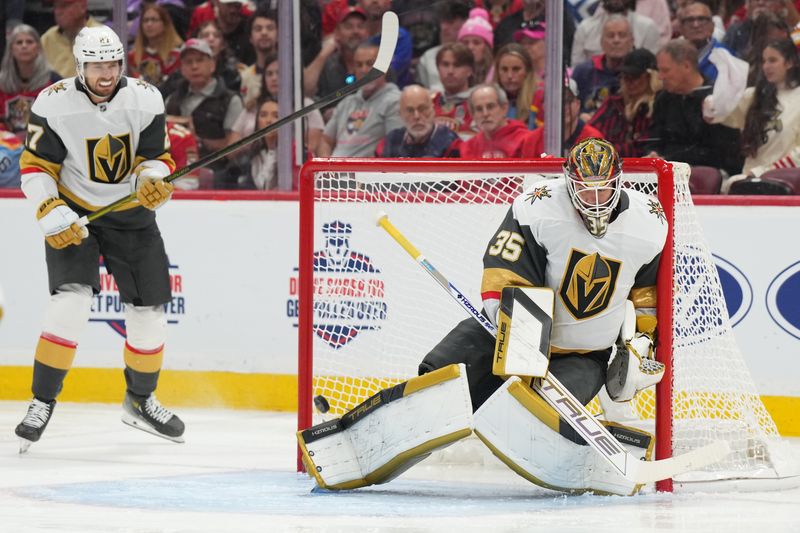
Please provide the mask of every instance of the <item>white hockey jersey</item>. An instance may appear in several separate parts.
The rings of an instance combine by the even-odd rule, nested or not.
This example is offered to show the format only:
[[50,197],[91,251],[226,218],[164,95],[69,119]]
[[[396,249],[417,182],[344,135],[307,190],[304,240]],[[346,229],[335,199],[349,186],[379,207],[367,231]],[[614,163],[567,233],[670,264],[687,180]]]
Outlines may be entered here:
[[[162,95],[155,87],[139,79],[123,77],[113,97],[107,102],[94,104],[77,78],[70,78],[57,82],[41,92],[32,106],[25,151],[21,159],[22,187],[27,196],[31,196],[26,188],[32,181],[44,182],[49,177],[56,182],[59,195],[72,204],[89,211],[94,211],[131,193],[130,174],[139,163],[146,160],[160,160],[166,167],[167,173],[175,171],[175,165],[170,155]],[[130,209],[139,205],[133,203],[122,206],[120,210]]]
[[579,214],[573,206],[563,179],[537,182],[516,199],[485,253],[482,295],[487,313],[494,319],[502,287],[509,285],[550,287],[555,291],[554,319],[551,340],[553,351],[587,351],[607,349],[614,344],[625,316],[625,301],[632,289],[640,289],[650,295],[654,307],[654,289],[659,261],[668,230],[662,207],[656,198],[630,189],[623,189],[617,213],[604,238],[595,238],[587,230]]

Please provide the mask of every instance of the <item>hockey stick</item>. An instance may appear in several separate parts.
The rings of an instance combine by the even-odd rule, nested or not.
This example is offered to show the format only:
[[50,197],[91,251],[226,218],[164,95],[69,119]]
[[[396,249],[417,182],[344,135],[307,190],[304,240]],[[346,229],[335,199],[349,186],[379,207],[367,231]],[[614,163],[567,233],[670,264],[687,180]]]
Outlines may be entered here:
[[[397,42],[399,31],[399,22],[397,16],[394,12],[388,11],[382,17],[381,39],[377,56],[372,68],[360,79],[277,121],[245,137],[238,141],[176,171],[164,178],[164,182],[172,182],[195,170],[206,166],[284,126],[317,110],[330,105],[386,74],[391,62]],[[136,193],[134,192],[106,206],[80,218],[77,223],[83,226],[136,199]]]
[[[598,420],[587,411],[584,405],[575,398],[551,373],[546,378],[533,380],[533,389],[547,401],[571,427],[617,471],[625,478],[637,484],[646,484],[669,478],[682,473],[700,468],[721,459],[731,451],[726,441],[716,441],[682,455],[661,460],[649,461],[639,461],[625,449]],[[389,220],[384,212],[378,214],[377,222],[395,241],[447,291],[454,300],[484,327],[487,332],[496,338],[497,329],[469,300],[466,296],[436,269]]]

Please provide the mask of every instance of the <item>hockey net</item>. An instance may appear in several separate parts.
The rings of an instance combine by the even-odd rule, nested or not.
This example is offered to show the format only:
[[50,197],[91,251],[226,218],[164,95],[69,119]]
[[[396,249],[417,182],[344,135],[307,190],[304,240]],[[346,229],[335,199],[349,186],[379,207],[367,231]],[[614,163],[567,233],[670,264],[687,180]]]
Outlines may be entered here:
[[[514,197],[535,182],[561,177],[561,159],[521,161],[315,160],[303,166],[300,189],[299,396],[298,425],[301,429],[321,420],[311,400],[321,394],[330,404],[329,415],[340,415],[378,391],[415,375],[421,358],[466,314],[375,223],[378,212],[385,211],[400,230],[472,302],[479,305],[483,253]],[[642,390],[632,402],[625,422],[656,431],[658,459],[681,454],[720,438],[729,442],[733,451],[724,461],[674,479],[676,487],[711,487],[721,480],[737,480],[734,488],[745,488],[748,482],[767,487],[797,475],[796,467],[757,391],[733,335],[717,272],[696,215],[688,187],[689,166],[654,160],[624,160],[624,185],[659,197],[671,227],[659,272],[659,359],[667,363],[668,371],[656,390]],[[588,408],[598,415],[602,411],[597,399]],[[661,490],[672,490],[670,481],[659,484]]]

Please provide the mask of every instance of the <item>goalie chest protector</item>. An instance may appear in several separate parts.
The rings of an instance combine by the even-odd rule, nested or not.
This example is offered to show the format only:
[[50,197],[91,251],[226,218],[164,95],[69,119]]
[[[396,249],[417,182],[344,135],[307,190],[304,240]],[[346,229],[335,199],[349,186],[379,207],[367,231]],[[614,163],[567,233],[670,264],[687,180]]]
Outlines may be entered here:
[[[613,346],[625,316],[625,302],[632,287],[655,286],[655,268],[642,269],[658,257],[664,246],[668,227],[661,205],[656,198],[631,189],[622,189],[618,215],[610,224],[605,236],[597,239],[588,232],[579,214],[572,204],[564,179],[537,182],[513,202],[512,213],[521,230],[528,252],[536,242],[546,253],[545,285],[555,291],[554,321],[551,341],[553,348],[565,350],[600,350]],[[542,260],[532,253],[521,261]],[[641,269],[644,273],[636,279]]]

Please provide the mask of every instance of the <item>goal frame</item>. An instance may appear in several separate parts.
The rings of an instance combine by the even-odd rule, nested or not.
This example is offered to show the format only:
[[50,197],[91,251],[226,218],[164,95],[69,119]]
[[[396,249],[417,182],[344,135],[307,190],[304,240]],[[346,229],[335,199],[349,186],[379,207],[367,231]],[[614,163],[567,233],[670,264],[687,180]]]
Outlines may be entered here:
[[[466,173],[484,172],[509,174],[539,172],[545,174],[561,174],[565,159],[561,158],[467,160],[463,159],[382,159],[360,158],[317,158],[305,163],[301,169],[299,181],[299,240],[298,295],[299,300],[298,321],[298,431],[312,426],[313,384],[313,306],[301,303],[313,301],[313,270],[315,199],[315,175],[319,172],[354,172],[397,173],[401,172]],[[623,172],[656,174],[658,178],[658,197],[662,205],[669,229],[659,265],[657,288],[658,349],[656,353],[657,359],[666,365],[664,377],[656,387],[656,411],[655,422],[656,444],[656,460],[672,457],[672,429],[673,287],[672,278],[674,262],[674,184],[673,165],[661,159],[624,158]],[[671,492],[673,487],[671,478],[656,483],[656,490]],[[304,468],[298,449],[297,469],[302,472]]]

